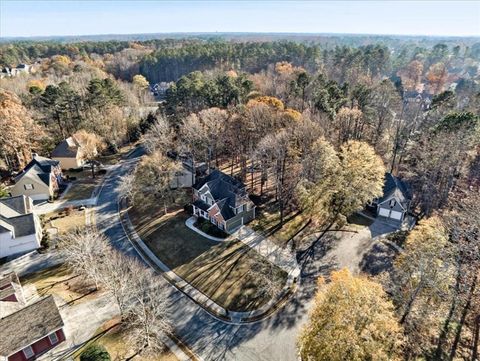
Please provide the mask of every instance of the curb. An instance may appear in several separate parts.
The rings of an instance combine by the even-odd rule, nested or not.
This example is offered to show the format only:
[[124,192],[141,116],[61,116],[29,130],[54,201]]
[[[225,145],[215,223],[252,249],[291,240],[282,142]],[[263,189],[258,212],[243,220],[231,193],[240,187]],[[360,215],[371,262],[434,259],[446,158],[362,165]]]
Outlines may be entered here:
[[[294,294],[297,288],[295,278],[290,275],[287,279],[286,285],[282,291],[276,298],[272,299],[264,306],[256,310],[247,312],[240,312],[228,311],[203,294],[177,275],[154,255],[137,234],[128,216],[128,213],[121,205],[125,199],[123,198],[117,202],[120,221],[129,241],[144,261],[144,262],[157,271],[160,270],[163,277],[174,287],[200,306],[208,313],[212,316],[221,321],[229,324],[238,325],[262,321],[272,315],[279,309],[284,306],[285,302]],[[132,240],[132,234],[136,241]],[[127,223],[125,226],[124,217]],[[207,300],[207,304],[204,303],[205,299]],[[125,216],[122,216],[122,210]]]

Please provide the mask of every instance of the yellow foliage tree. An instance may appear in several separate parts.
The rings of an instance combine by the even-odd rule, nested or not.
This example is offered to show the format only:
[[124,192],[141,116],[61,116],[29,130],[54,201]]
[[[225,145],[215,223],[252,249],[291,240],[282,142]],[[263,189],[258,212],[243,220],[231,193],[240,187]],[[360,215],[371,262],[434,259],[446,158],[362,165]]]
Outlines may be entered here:
[[375,361],[400,359],[399,350],[402,343],[402,330],[395,317],[393,304],[389,301],[381,285],[364,276],[354,277],[348,270],[344,269],[332,273],[332,281],[328,284],[321,278],[319,282],[319,289],[316,295],[309,321],[301,333],[298,342],[299,349],[302,360],[307,361],[361,361],[368,360]]
[[33,79],[35,80],[30,80],[27,85],[27,90],[31,91],[30,90],[30,89],[35,88],[42,92],[45,90],[46,86],[42,80],[38,79]]
[[273,108],[277,110],[283,111],[285,107],[282,101],[277,98],[269,96],[260,96],[253,99],[251,99],[247,104],[247,106],[251,107],[259,104],[263,104]]
[[138,74],[134,76],[133,77],[133,84],[139,88],[142,89],[148,89],[149,85],[149,84],[148,80],[142,75]]

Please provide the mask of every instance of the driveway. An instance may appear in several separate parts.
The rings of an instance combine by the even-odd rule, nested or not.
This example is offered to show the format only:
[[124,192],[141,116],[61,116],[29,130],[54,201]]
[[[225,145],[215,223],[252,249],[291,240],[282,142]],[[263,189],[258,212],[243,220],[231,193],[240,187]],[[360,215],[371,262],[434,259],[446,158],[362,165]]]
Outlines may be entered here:
[[[354,273],[360,272],[362,260],[366,252],[377,242],[376,237],[390,231],[387,225],[374,223],[369,227],[359,227],[356,232],[339,232],[337,237],[319,243],[315,261],[309,264],[302,277],[299,289],[286,306],[266,320],[242,325],[233,325],[215,318],[160,276],[160,281],[165,285],[165,291],[168,295],[172,322],[179,337],[190,349],[204,360],[261,361],[297,361],[296,341],[300,328],[306,322],[316,288],[316,280],[319,275],[328,274],[332,268],[348,267]],[[128,174],[144,152],[142,148],[137,148],[128,159],[113,168],[98,196],[98,201],[95,213],[98,227],[109,239],[112,245],[130,256],[140,258],[128,241],[119,219],[117,201],[119,196],[118,187],[122,175]]]
[[99,327],[119,314],[118,308],[112,296],[108,293],[105,293],[93,299],[84,301],[71,305],[65,304],[63,301],[56,298],[56,302],[65,325],[64,329],[66,341],[40,357],[39,360],[62,360],[66,358],[81,345],[91,338]]

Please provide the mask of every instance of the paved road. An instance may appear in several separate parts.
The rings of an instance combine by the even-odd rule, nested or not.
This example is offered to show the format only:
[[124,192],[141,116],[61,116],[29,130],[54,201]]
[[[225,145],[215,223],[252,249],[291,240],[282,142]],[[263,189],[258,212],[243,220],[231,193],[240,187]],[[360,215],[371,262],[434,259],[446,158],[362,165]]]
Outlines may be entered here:
[[[304,284],[294,298],[285,308],[266,320],[252,324],[240,325],[234,325],[228,324],[213,317],[162,278],[166,285],[165,289],[169,296],[172,319],[176,331],[180,338],[198,355],[205,360],[266,361],[293,361],[297,359],[295,343],[299,328],[305,322],[313,288],[313,282]],[[127,173],[139,157],[144,153],[140,147],[130,155],[130,159],[123,162],[115,169],[111,173],[100,192],[96,211],[97,225],[106,235],[110,240],[113,246],[134,257],[139,257],[128,241],[124,232],[118,216],[117,202],[118,194],[117,188],[121,176]]]

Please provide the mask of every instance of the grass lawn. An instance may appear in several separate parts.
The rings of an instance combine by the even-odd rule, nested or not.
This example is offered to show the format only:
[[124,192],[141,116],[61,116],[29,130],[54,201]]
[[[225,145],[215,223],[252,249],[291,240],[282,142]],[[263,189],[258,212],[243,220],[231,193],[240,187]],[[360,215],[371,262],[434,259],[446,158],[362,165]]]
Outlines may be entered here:
[[[239,241],[217,242],[204,238],[184,225],[188,216],[182,209],[164,216],[155,215],[154,206],[148,208],[149,212],[140,212],[134,208],[130,212],[131,219],[141,237],[155,254],[177,274],[223,307],[232,311],[247,311],[259,308],[269,300],[259,288],[254,276],[250,270],[259,264],[266,267],[270,264],[259,254]],[[284,282],[287,276],[285,272],[274,266],[274,274]]]
[[169,349],[160,354],[147,356],[143,355],[139,356],[139,355],[134,356],[135,351],[131,349],[127,340],[128,336],[127,332],[118,325],[119,320],[113,319],[105,324],[96,331],[91,341],[75,352],[74,360],[79,361],[81,352],[90,344],[96,344],[103,345],[107,350],[112,360],[126,360],[139,361],[143,360],[148,361],[178,361],[178,359]]
[[21,282],[23,286],[34,285],[39,295],[42,296],[53,294],[62,298],[66,302],[78,302],[86,300],[95,296],[92,291],[92,285],[86,283],[79,277],[75,275],[68,269],[66,265],[58,265],[35,273],[29,274],[21,278]]
[[59,234],[65,233],[70,231],[76,228],[85,226],[85,210],[73,209],[69,215],[67,215],[67,212],[63,210],[59,210],[49,213],[44,216],[44,222],[47,228],[57,228]]
[[131,150],[136,147],[137,143],[131,143],[133,144],[128,144],[119,148],[117,154],[103,155],[98,158],[99,162],[105,165],[113,165],[118,163],[121,158]]
[[105,176],[96,172],[95,178],[92,178],[91,171],[90,169],[86,169],[81,171],[65,171],[63,175],[68,175],[72,177],[76,177],[76,180],[72,181],[72,185],[63,198],[63,199],[68,200],[77,200],[86,199],[90,198],[95,187],[101,183],[104,177]]
[[284,223],[282,227],[278,228],[280,220],[280,215],[274,202],[272,201],[259,206],[257,209],[257,218],[250,222],[249,226],[256,231],[267,236],[275,242],[279,247],[284,247],[289,240],[297,234],[308,221],[301,213],[294,211],[284,215]]

